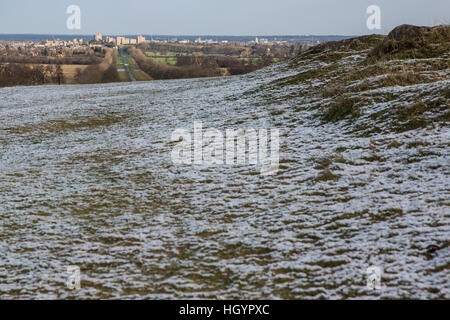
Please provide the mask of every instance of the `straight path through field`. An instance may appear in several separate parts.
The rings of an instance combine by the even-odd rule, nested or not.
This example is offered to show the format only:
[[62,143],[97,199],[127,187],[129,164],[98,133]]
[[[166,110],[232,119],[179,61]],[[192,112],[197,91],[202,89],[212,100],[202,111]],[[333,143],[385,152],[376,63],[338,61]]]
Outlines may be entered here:
[[123,59],[125,68],[126,68],[126,72],[127,71],[132,82],[136,82],[136,80],[129,67],[128,61],[126,59],[124,54],[122,52],[121,55]]

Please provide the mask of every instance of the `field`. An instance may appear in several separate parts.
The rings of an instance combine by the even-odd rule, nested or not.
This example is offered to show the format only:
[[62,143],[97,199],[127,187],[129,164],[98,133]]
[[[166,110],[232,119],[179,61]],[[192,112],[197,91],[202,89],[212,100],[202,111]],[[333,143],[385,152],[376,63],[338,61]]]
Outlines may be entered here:
[[[65,65],[61,65],[63,72],[66,85],[67,84],[74,84],[76,83],[75,79],[77,72],[77,70],[83,71],[89,66],[87,65],[77,65],[63,64]],[[48,64],[27,64],[25,65],[32,66],[41,66],[45,68],[49,66]],[[54,65],[49,65],[52,66],[56,66]]]
[[[243,57],[245,58],[240,58],[237,60],[251,63],[257,63],[262,61],[263,59],[264,58],[252,57]],[[275,63],[280,61],[280,59],[278,58],[272,58],[271,61]]]
[[[178,54],[171,52],[163,53],[156,51],[146,51],[145,54],[153,60],[153,61],[170,65],[176,65],[178,60],[176,55]],[[237,58],[239,61],[247,63],[259,63],[263,61],[263,57],[243,57],[241,58]],[[279,62],[281,60],[278,58],[270,58],[273,63]],[[181,54],[183,55],[187,55],[191,56],[191,54]]]
[[117,60],[117,66],[119,77],[121,82],[127,82],[131,81],[131,80],[126,70],[124,63],[123,57],[120,55],[118,55]]
[[175,53],[170,52],[165,54],[159,53],[161,52],[152,51],[149,51],[145,52],[146,55],[156,62],[163,63],[170,65],[176,65],[178,60]]
[[175,57],[151,57],[155,62],[159,62],[164,63],[171,65],[176,65],[177,63],[177,58]]
[[[117,63],[117,67],[120,79],[122,81],[126,82],[131,80],[126,70],[126,68],[125,64],[128,64],[130,70],[137,81],[148,81],[153,79],[148,75],[148,74],[141,70],[134,60],[128,53],[124,52],[120,52],[118,56]],[[125,62],[122,56],[122,53],[125,57]],[[123,70],[124,71],[120,71],[118,70]]]
[[64,73],[65,81],[68,84],[72,84],[76,83],[75,79],[76,73],[77,75],[77,70],[83,71],[89,66],[87,65],[62,65],[63,73]]
[[[401,26],[386,37],[375,35],[322,44],[287,61],[242,76],[178,80],[69,86],[33,86],[0,88],[0,137],[2,174],[0,180],[0,299],[155,299],[292,299],[374,299],[450,299],[449,283],[450,235],[449,194],[450,71],[449,67],[450,29]],[[243,163],[226,164],[228,151],[222,148],[230,130],[243,138]],[[192,163],[195,144],[191,137],[196,120],[216,134],[202,141],[199,150],[205,162]],[[67,266],[80,266],[81,286],[77,291],[67,289]],[[373,269],[382,271],[381,290],[372,290]],[[249,148],[253,131],[258,131],[259,148]],[[136,49],[129,52],[139,63],[147,57]],[[180,164],[173,155],[181,150],[187,162]],[[260,153],[257,165],[245,160],[256,153]],[[270,155],[260,156],[270,139]],[[240,157],[233,141],[232,159]]]

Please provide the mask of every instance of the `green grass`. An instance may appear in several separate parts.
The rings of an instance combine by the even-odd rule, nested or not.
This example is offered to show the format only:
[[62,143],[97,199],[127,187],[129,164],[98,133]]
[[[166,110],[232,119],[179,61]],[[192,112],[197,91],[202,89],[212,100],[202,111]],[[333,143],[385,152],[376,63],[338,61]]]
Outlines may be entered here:
[[154,61],[160,63],[164,63],[170,65],[176,65],[178,60],[175,53],[171,52],[170,52],[163,54],[159,52],[155,51],[147,51],[144,53]]
[[240,61],[249,62],[258,62],[262,60],[262,58],[250,58],[247,57],[243,58],[239,58]]
[[[123,54],[125,57],[125,61],[128,65],[130,69],[131,72],[137,81],[147,81],[151,80],[151,77],[147,74],[141,70],[134,60],[128,53],[124,52]],[[130,76],[129,78],[128,72],[124,71],[125,72],[119,72],[119,76],[121,81],[131,81]],[[125,69],[124,60],[120,53],[119,52],[118,61],[118,69]]]
[[[242,58],[237,59],[240,61],[253,63],[257,63],[262,61],[264,59],[262,58],[257,58],[259,57],[253,58],[246,57]],[[272,62],[278,62],[281,60],[278,58],[272,58]]]
[[120,54],[118,54],[117,59],[117,69],[124,69],[124,71],[122,71],[118,72],[120,81],[123,82],[130,82],[131,80],[127,72],[126,71],[123,58],[122,57]]
[[176,56],[176,53],[170,52],[163,54],[161,52],[153,51],[146,51],[145,53],[148,57],[152,58],[153,61],[170,65],[176,65],[178,60]]
[[163,63],[171,65],[176,65],[177,63],[177,58],[175,57],[158,57],[150,56],[152,57],[150,58],[156,62]]
[[[162,53],[157,51],[146,51],[145,54],[146,56],[150,57],[153,61],[170,65],[176,65],[178,60],[176,56],[177,56],[177,53],[171,52],[166,52]],[[242,58],[238,58],[239,61],[249,63],[257,63],[261,62],[264,58],[256,57],[246,57]],[[278,62],[281,60],[278,58],[274,58],[273,57],[272,62]],[[184,54],[190,56],[193,54]]]
[[146,51],[145,54],[150,57],[157,57],[161,56],[166,57],[175,57],[177,54],[173,52],[168,52],[164,54],[160,53],[162,52],[154,51]]

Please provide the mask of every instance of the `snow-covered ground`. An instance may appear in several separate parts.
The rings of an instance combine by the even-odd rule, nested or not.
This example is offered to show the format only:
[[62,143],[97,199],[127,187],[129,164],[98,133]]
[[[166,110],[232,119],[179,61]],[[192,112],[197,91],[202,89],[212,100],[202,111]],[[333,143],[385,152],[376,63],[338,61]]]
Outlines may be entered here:
[[[355,52],[340,60],[336,70],[332,62],[302,61],[281,63],[245,76],[223,78],[82,86],[17,87],[0,89],[0,298],[288,298],[450,298],[450,242],[449,122],[435,121],[411,130],[396,130],[398,123],[392,124],[391,110],[412,103],[412,97],[428,100],[449,87],[448,70],[444,70],[441,79],[428,83],[403,86],[377,87],[380,75],[368,78],[373,89],[351,93],[361,101],[359,118],[324,123],[319,114],[335,99],[322,97],[321,88],[335,76],[361,62],[363,54]],[[204,126],[222,130],[238,128],[279,128],[281,132],[280,169],[275,176],[261,176],[253,166],[177,166],[171,163],[171,134],[177,128],[193,128],[194,121],[202,121]],[[81,267],[81,290],[73,291],[66,289],[67,267],[72,265]],[[381,291],[366,288],[366,269],[372,266],[382,268]],[[326,67],[327,72],[308,79],[299,75]],[[448,105],[436,105],[428,119],[448,110]],[[433,244],[441,249],[429,254],[426,247]],[[359,85],[355,79],[348,87]]]

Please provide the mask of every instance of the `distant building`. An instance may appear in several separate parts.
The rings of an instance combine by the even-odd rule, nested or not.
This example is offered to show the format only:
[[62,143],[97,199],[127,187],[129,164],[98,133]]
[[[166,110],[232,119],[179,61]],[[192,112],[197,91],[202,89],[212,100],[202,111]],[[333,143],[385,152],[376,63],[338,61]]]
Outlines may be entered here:
[[95,35],[94,38],[95,41],[100,42],[102,41],[102,34],[99,33]]
[[107,43],[114,43],[118,46],[123,45],[136,45],[142,43],[146,43],[146,41],[145,37],[141,36],[139,36],[136,38],[131,39],[129,38],[119,36],[115,38],[107,37],[106,40]]
[[146,38],[140,35],[137,37],[137,44],[146,43]]
[[124,44],[123,41],[125,38],[123,37],[117,37],[116,40],[116,45],[122,45]]

